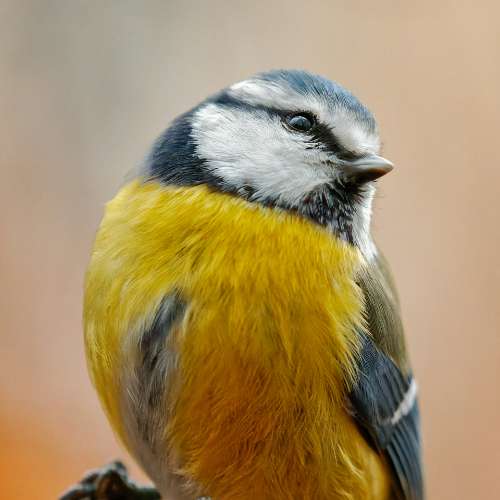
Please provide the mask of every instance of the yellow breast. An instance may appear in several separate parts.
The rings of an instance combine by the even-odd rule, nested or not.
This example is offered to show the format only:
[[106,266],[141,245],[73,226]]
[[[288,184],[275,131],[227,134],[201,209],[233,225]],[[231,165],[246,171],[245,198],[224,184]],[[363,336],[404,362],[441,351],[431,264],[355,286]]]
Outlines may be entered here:
[[163,297],[175,290],[188,305],[185,319],[175,335],[174,347],[179,357],[174,395],[169,403],[174,412],[165,431],[165,454],[171,453],[180,474],[190,478],[217,500],[250,498],[269,499],[386,498],[388,489],[384,465],[365,443],[345,409],[346,392],[355,376],[355,359],[359,349],[354,331],[362,327],[363,300],[353,278],[363,262],[358,252],[323,229],[292,214],[265,208],[201,187],[176,188],[135,181],[126,186],[108,206],[97,239],[87,277],[85,300],[85,336],[90,372],[112,424],[126,444],[119,397],[123,392],[121,372],[133,363],[134,339],[151,320]]

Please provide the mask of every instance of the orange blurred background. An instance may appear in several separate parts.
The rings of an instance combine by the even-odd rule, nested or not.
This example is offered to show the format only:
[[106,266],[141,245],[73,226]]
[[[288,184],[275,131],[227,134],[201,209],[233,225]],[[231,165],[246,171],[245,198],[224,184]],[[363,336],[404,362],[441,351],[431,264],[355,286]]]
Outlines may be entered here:
[[152,141],[171,119],[220,87],[270,68],[305,68],[339,81],[362,99],[378,117],[386,154],[398,168],[380,183],[373,230],[392,264],[400,290],[415,370],[420,382],[429,500],[489,499],[500,496],[500,331],[499,201],[500,191],[500,56],[499,3],[494,1],[470,2],[327,1],[221,2],[182,1],[36,2],[3,1],[0,7],[0,226],[0,310],[0,499],[55,499],[59,492],[79,478],[83,471],[125,454],[116,443],[85,372],[81,327],[82,281],[94,234],[106,201],[114,195],[127,173],[140,162]]

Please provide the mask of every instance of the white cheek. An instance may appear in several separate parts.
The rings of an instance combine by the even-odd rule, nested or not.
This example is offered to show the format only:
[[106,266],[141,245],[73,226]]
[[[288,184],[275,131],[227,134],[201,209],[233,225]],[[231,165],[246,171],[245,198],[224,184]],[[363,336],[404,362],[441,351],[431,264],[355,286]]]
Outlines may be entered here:
[[210,169],[227,183],[237,188],[247,185],[253,188],[257,199],[271,198],[294,206],[308,193],[319,186],[331,180],[331,173],[321,163],[321,152],[313,149],[306,150],[303,136],[296,135],[282,127],[277,118],[273,120],[264,113],[250,113],[246,110],[231,109],[209,104],[196,113],[193,123],[193,137],[197,145],[197,153],[207,161]]

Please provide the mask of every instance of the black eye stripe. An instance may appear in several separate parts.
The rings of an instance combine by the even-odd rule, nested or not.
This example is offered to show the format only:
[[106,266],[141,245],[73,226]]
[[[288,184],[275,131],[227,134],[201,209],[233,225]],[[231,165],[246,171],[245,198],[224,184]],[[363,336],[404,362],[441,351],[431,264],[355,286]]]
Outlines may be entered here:
[[[312,136],[313,142],[318,143],[323,145],[340,159],[348,161],[357,159],[359,155],[345,148],[339,141],[330,127],[318,121],[314,114],[306,111],[302,111],[283,115],[283,119],[288,127],[297,132],[308,133]],[[302,118],[311,122],[309,127],[303,128],[299,126],[295,126],[291,121],[299,118],[303,124]]]
[[329,126],[319,123],[314,127],[313,140],[316,142],[324,145],[328,150],[332,152],[340,159],[349,160],[353,160],[359,157],[357,154],[345,148],[339,141]]
[[[299,133],[307,134],[311,140],[311,148],[316,144],[321,145],[336,155],[337,158],[348,161],[358,159],[359,155],[345,148],[336,138],[332,128],[320,122],[313,113],[306,110],[285,111],[285,110],[264,105],[246,103],[228,95],[224,95],[219,97],[214,101],[219,105],[248,110],[249,112],[256,111],[264,112],[270,115],[279,116],[286,127],[294,132]],[[287,119],[298,115],[306,117],[312,121],[313,125],[309,130],[298,130],[288,125]]]

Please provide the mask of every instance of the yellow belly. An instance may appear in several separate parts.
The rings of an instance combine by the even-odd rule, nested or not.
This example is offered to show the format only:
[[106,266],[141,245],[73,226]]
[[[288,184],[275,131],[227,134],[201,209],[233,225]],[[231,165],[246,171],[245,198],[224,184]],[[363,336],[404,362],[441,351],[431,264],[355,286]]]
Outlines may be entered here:
[[129,444],[120,404],[122,372],[133,368],[141,329],[150,322],[163,297],[175,290],[188,305],[186,316],[170,342],[179,359],[169,406],[174,410],[164,434],[166,463],[217,500],[254,499],[387,499],[389,485],[384,462],[367,446],[345,409],[346,393],[353,380],[358,346],[354,330],[362,328],[362,298],[353,278],[362,262],[359,252],[321,228],[294,215],[260,207],[228,195],[210,192],[206,187],[175,188],[135,181],[125,187],[107,207],[87,276],[85,302],[85,336],[90,372],[109,418],[125,444]]

